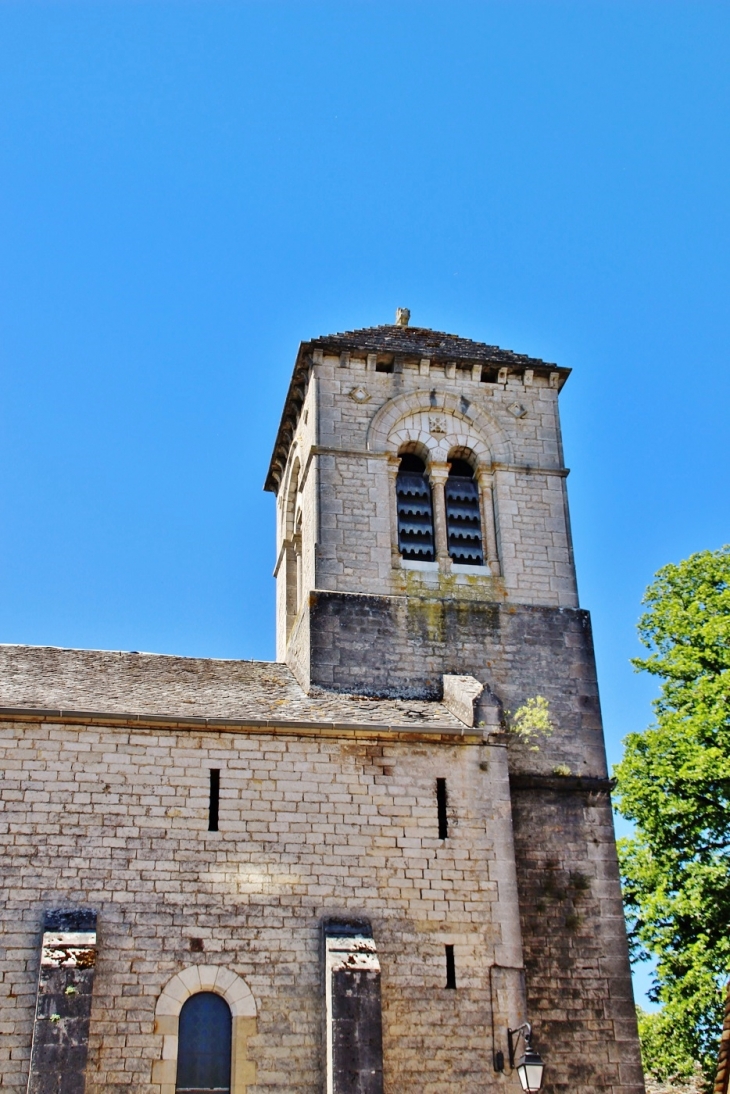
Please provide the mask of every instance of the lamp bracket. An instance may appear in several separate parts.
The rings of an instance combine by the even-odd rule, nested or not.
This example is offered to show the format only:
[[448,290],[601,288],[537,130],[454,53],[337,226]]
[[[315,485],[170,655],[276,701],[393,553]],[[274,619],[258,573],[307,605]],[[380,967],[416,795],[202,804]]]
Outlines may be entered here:
[[529,1022],[525,1022],[514,1028],[508,1028],[507,1032],[508,1036],[508,1046],[510,1067],[514,1068],[517,1051],[519,1044],[520,1036],[524,1042],[525,1047],[529,1046],[532,1032],[532,1028]]

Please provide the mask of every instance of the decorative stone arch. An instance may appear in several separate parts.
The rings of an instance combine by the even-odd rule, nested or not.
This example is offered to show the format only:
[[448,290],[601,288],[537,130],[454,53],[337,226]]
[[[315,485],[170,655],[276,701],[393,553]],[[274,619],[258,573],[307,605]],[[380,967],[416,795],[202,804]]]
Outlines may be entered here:
[[447,458],[448,462],[458,459],[462,459],[469,464],[474,472],[476,473],[480,465],[477,454],[470,447],[458,445],[448,449]]
[[175,1094],[178,1051],[178,1029],[180,1012],[187,999],[200,992],[213,992],[224,998],[231,1010],[232,1028],[231,1094],[244,1094],[249,1085],[255,1084],[256,1074],[255,1064],[248,1059],[248,1039],[256,1033],[257,1008],[254,997],[245,980],[224,966],[193,965],[188,967],[168,981],[158,999],[155,1010],[155,1033],[162,1036],[162,1057],[154,1062],[152,1070],[152,1089],[155,1094]]
[[282,483],[283,510],[282,517],[282,532],[284,540],[289,540],[294,536],[295,514],[301,469],[301,463],[296,445],[291,453],[291,457],[288,463],[286,475]]
[[501,573],[492,471],[494,463],[512,463],[511,447],[505,431],[488,413],[465,398],[448,393],[421,391],[397,396],[384,405],[373,418],[368,431],[367,444],[370,451],[388,452],[391,502],[391,551],[395,564],[399,565],[398,518],[396,494],[398,460],[394,458],[399,452],[412,451],[428,454],[427,467],[432,488],[435,554],[439,569],[450,570],[445,486],[448,476],[448,458],[450,453],[469,450],[480,492],[480,512],[482,523],[482,545],[487,565],[483,573],[496,577]]
[[[299,606],[301,578],[301,539],[297,534],[297,519],[301,512],[299,490],[301,478],[301,463],[298,445],[295,443],[291,450],[285,473],[280,486],[281,509],[278,547],[280,555],[276,570],[277,582],[283,581],[285,633],[288,640]],[[283,561],[284,567],[281,573],[279,567]]]
[[[401,452],[416,444],[428,450],[428,462],[437,463],[446,463],[452,450],[467,450],[472,453],[478,467],[488,470],[494,461],[490,447],[467,423],[451,423],[446,419],[447,432],[431,433],[429,429],[428,415],[414,414],[401,419],[388,438],[388,449],[393,452]],[[459,431],[449,429],[449,425],[462,426]],[[426,421],[421,420],[426,416]]]
[[[427,447],[434,461],[445,461],[450,450],[456,447],[468,448],[473,451],[480,465],[488,468],[494,463],[513,463],[511,447],[507,434],[491,414],[464,397],[444,392],[431,392],[423,390],[396,396],[387,402],[373,417],[368,430],[367,447],[369,451],[396,453],[402,445],[418,441]],[[442,417],[445,432],[432,431],[430,418]]]

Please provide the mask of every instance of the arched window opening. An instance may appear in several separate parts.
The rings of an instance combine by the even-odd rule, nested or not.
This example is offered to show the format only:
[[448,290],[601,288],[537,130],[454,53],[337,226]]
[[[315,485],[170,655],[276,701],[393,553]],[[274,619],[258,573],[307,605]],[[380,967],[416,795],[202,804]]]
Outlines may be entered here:
[[296,457],[291,473],[283,515],[283,544],[284,554],[283,593],[286,622],[286,638],[290,635],[297,613],[299,605],[297,542],[296,507],[299,483],[300,462]]
[[176,1094],[230,1094],[231,1068],[232,1021],[230,1008],[225,1000],[217,993],[204,991],[193,995],[183,1004],[179,1019],[179,1031]]
[[303,586],[302,532],[302,515],[300,511],[296,517],[294,542],[296,577],[295,614],[299,611],[302,602]]
[[474,480],[473,469],[465,459],[453,459],[451,463],[445,490],[448,543],[449,555],[455,564],[483,566],[484,562],[478,485]]
[[396,482],[398,522],[398,544],[401,555],[405,560],[424,561],[435,561],[433,515],[431,489],[426,475],[424,462],[416,455],[408,453],[402,456]]

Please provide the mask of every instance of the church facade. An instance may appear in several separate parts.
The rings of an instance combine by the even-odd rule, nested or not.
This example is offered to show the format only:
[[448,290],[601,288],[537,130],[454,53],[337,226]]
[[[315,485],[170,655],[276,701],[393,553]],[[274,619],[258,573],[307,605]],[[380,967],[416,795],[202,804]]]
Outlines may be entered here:
[[277,499],[277,662],[267,663],[17,646],[0,646],[0,749],[3,771],[3,973],[0,1000],[0,1090],[38,1094],[274,1094],[513,1094],[539,1081],[546,1092],[639,1094],[643,1089],[589,616],[578,606],[558,408],[568,369],[454,336],[410,326],[402,311],[396,324],[315,339],[299,348],[266,483]]

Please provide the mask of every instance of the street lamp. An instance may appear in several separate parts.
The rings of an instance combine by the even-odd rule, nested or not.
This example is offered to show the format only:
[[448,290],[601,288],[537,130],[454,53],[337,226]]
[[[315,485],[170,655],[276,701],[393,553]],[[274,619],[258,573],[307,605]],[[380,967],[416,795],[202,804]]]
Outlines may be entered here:
[[[530,1042],[532,1030],[529,1023],[525,1022],[514,1029],[508,1029],[508,1042],[510,1066],[516,1068],[522,1088],[527,1094],[536,1094],[541,1089],[544,1070],[544,1064],[542,1058],[531,1046]],[[523,1052],[515,1065],[515,1061],[520,1038],[523,1043]]]

